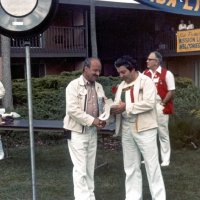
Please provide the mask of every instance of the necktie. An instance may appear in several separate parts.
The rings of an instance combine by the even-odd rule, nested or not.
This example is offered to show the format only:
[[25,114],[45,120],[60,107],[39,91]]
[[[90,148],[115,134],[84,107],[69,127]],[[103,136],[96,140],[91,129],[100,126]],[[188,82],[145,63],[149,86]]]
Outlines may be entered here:
[[133,87],[131,87],[130,90],[131,103],[134,103],[134,96],[133,91]]

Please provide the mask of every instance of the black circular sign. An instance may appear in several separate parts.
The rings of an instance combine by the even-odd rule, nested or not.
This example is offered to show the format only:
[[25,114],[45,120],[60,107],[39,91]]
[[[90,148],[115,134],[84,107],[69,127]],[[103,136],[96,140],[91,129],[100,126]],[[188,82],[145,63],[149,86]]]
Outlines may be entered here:
[[9,37],[26,37],[39,34],[40,33],[46,28],[51,21],[56,11],[58,3],[58,0],[14,0],[16,1],[10,0],[0,0],[0,33]]

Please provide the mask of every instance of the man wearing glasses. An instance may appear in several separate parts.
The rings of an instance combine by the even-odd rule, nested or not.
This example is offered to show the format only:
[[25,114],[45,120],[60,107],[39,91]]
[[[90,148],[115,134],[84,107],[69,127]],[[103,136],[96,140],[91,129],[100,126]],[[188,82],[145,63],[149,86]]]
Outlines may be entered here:
[[156,104],[158,120],[158,134],[160,143],[161,159],[162,161],[161,166],[168,166],[170,163],[170,158],[171,150],[170,143],[168,126],[169,118],[169,114],[173,114],[173,99],[175,92],[175,82],[173,74],[168,70],[165,68],[161,67],[162,57],[162,56],[159,52],[155,51],[150,53],[147,59],[147,67],[149,68],[144,71],[144,74],[150,77],[154,82],[156,86],[157,90]]

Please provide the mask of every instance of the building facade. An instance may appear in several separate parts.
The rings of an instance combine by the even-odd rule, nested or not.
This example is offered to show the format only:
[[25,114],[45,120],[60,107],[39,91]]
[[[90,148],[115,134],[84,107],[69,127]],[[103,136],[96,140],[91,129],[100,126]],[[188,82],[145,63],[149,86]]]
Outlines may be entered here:
[[[145,69],[146,65],[146,59],[150,51],[158,50],[162,53],[164,60],[163,65],[169,69],[177,76],[187,77],[193,79],[196,85],[200,87],[200,60],[199,56],[200,52],[176,53],[176,34],[180,20],[183,19],[186,23],[189,19],[194,25],[198,29],[198,17],[187,16],[165,13],[140,4],[134,4],[118,3],[102,1],[95,1],[96,7],[96,28],[98,55],[103,63],[103,75],[117,75],[113,63],[117,57],[128,54],[137,59],[141,67],[141,71]],[[87,57],[91,55],[90,16],[90,0],[60,0],[57,14],[49,27],[42,33],[30,39],[31,45],[31,57],[32,77],[39,77],[52,74],[59,74],[64,71],[73,71],[79,69],[83,60]],[[23,39],[19,39],[11,38],[11,64],[12,78],[25,78],[25,51],[23,43]]]

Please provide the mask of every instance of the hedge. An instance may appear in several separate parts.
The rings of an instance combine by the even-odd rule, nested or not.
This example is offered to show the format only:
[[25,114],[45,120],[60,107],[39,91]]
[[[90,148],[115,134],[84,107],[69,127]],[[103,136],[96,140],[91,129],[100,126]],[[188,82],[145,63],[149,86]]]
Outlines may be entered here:
[[[191,79],[180,77],[176,78],[176,92],[174,100],[175,110],[175,114],[170,117],[170,136],[172,139],[175,146],[180,146],[182,147],[190,144],[194,141],[197,147],[200,143],[200,125],[199,121],[200,117],[200,88],[195,87]],[[36,78],[32,79],[33,111],[33,115],[34,119],[53,119],[62,120],[65,115],[65,89],[69,82],[80,75],[83,72],[79,71],[73,72],[64,72],[60,75],[55,75],[47,76],[43,78]],[[13,81],[13,95],[14,105],[15,111],[19,113],[23,118],[27,118],[28,114],[27,105],[27,93],[26,80],[19,79]],[[104,86],[105,93],[108,98],[114,98],[114,94],[112,94],[112,87],[120,83],[120,79],[117,77],[107,77],[101,76],[98,81]]]

